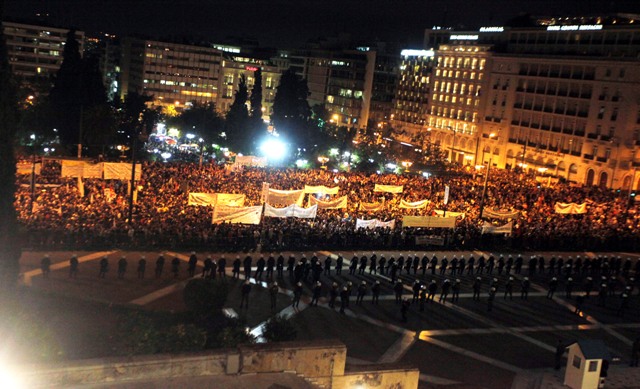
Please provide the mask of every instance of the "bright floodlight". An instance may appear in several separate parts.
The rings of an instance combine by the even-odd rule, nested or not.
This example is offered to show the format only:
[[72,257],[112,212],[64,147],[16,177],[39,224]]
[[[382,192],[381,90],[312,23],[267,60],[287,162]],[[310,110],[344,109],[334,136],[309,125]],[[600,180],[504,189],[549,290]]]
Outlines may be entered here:
[[195,137],[195,135],[190,133],[189,133],[185,135],[187,136],[186,137],[191,140],[192,139],[196,138]]
[[24,386],[20,381],[17,376],[16,372],[12,371],[5,366],[0,366],[0,387],[10,389],[22,389]]
[[172,155],[172,154],[168,152],[164,152],[160,154],[163,159],[165,160],[169,159]]
[[286,146],[283,142],[279,140],[274,138],[270,138],[265,141],[260,148],[263,154],[269,159],[275,160],[284,159],[286,151]]

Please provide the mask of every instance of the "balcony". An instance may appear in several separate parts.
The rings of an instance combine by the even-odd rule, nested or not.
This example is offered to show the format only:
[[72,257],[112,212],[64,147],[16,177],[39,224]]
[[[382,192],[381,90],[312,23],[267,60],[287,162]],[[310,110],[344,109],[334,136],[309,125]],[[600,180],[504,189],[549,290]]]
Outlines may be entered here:
[[572,151],[571,150],[570,155],[575,156],[579,156],[577,157],[581,156],[581,152],[579,151]]
[[583,158],[587,160],[592,160],[594,159],[594,155],[590,154],[585,154],[584,153]]
[[599,162],[603,162],[603,163],[607,161],[607,157],[596,157],[596,161]]

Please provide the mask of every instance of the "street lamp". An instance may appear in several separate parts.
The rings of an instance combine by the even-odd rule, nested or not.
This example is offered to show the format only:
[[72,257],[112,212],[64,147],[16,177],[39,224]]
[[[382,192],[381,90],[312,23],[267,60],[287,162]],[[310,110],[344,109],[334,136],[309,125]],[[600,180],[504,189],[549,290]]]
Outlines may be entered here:
[[482,215],[484,206],[484,202],[486,194],[489,176],[491,164],[492,162],[492,158],[491,156],[485,173],[485,178],[482,191],[479,209],[479,217],[481,221],[482,219]]
[[326,169],[326,164],[329,160],[329,158],[325,156],[320,156],[316,159],[321,163],[321,169]]
[[413,162],[409,161],[402,161],[401,163],[404,168],[406,172],[408,172],[410,167],[413,165]]

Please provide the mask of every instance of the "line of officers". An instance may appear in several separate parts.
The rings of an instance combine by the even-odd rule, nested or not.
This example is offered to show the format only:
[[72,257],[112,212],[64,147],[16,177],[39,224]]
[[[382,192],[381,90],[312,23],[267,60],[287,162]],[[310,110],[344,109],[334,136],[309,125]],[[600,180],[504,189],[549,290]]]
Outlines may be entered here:
[[[529,275],[548,273],[553,276],[549,282],[547,298],[552,298],[558,286],[558,279],[554,275],[563,276],[566,296],[571,299],[574,286],[573,277],[587,275],[583,287],[586,294],[577,296],[577,314],[585,298],[589,298],[591,292],[598,286],[598,305],[605,306],[607,297],[615,296],[619,275],[624,276],[625,280],[619,312],[621,316],[628,306],[628,300],[635,288],[635,278],[630,276],[632,269],[636,274],[640,273],[640,261],[635,261],[635,267],[629,257],[624,262],[620,256],[610,258],[605,255],[599,255],[594,258],[576,256],[575,260],[570,256],[565,260],[560,256],[552,256],[546,264],[544,256],[533,256],[529,257],[527,265]],[[500,255],[497,259],[491,254],[486,258],[482,255],[476,260],[472,253],[467,260],[463,254],[458,258],[455,254],[450,261],[444,256],[440,261],[434,253],[430,259],[425,253],[422,257],[408,255],[406,260],[401,252],[397,259],[392,256],[387,261],[384,255],[377,256],[375,252],[370,256],[354,254],[348,265],[349,275],[379,274],[389,277],[396,294],[396,302],[401,303],[401,297],[404,286],[398,278],[402,273],[417,275],[419,270],[424,278],[428,270],[433,276],[437,273],[444,276],[448,273],[453,277],[466,275],[490,274],[522,274],[524,257],[520,253],[516,257]],[[302,280],[314,282],[313,295],[321,293],[320,278],[322,274],[329,276],[333,267],[337,276],[341,274],[346,264],[343,255],[339,253],[334,263],[332,257],[327,255],[323,263],[314,252],[309,261],[303,253],[299,262],[292,253],[286,261],[286,268],[290,280],[294,285],[294,306],[296,306],[296,288],[302,293]],[[257,261],[253,277],[258,280],[265,276],[268,281],[273,281],[275,269],[278,278],[284,278],[285,258],[281,252],[277,257],[272,253],[266,258],[262,254]],[[222,278],[226,277],[227,261],[223,254],[216,262],[209,254],[202,263],[202,277],[213,279],[217,275]],[[436,280],[427,285],[416,279],[413,288],[413,301],[432,301],[438,288]],[[242,268],[246,280],[252,276],[253,257],[247,254],[242,261],[238,255],[231,265],[233,277],[238,279]],[[451,291],[453,301],[457,300],[460,289],[460,278],[451,283],[448,279],[441,286],[440,302],[444,302]],[[345,308],[349,303],[348,298],[351,294],[352,284],[348,281],[340,291],[335,291],[337,284],[333,284],[330,294],[333,299],[331,305],[335,305],[335,297],[345,294]],[[187,275],[194,278],[199,261],[195,252],[191,252],[187,265]],[[122,256],[117,262],[117,277],[123,279],[128,269],[127,256]],[[78,256],[73,254],[69,263],[69,278],[77,278],[79,265]],[[166,261],[162,252],[155,261],[155,278],[162,277]],[[110,268],[108,256],[103,256],[99,263],[99,278],[105,278]],[[146,257],[142,256],[137,263],[137,278],[144,279],[147,267]],[[170,271],[175,279],[179,277],[181,260],[175,256],[170,263]],[[44,279],[49,277],[51,262],[48,253],[41,261],[41,268]],[[489,309],[500,284],[497,278],[492,278],[489,289]],[[529,277],[524,277],[520,285],[521,299],[527,299],[530,287]],[[473,282],[473,299],[479,299],[482,278],[478,277]],[[505,298],[512,298],[514,279],[510,276],[505,285]],[[372,287],[373,302],[377,303],[381,285],[378,280]],[[359,287],[357,295],[364,297],[368,288],[364,280]],[[599,281],[593,281],[596,274],[601,277]]]
[[[281,252],[278,256],[271,254],[266,259],[262,254],[257,261],[254,277],[260,279],[263,275],[272,280],[275,272],[278,278],[284,278],[285,265],[290,279],[295,283],[304,278],[319,281],[322,274],[329,276],[333,266],[336,275],[341,275],[346,266],[350,275],[377,274],[388,276],[393,284],[402,273],[425,276],[428,272],[432,275],[438,274],[455,276],[479,274],[522,274],[524,257],[520,253],[516,257],[500,255],[497,259],[492,254],[486,258],[482,255],[476,259],[472,253],[466,260],[464,255],[455,256],[449,261],[445,255],[440,261],[434,253],[430,259],[425,253],[421,258],[417,255],[404,257],[402,253],[396,259],[392,256],[387,260],[384,255],[377,256],[375,252],[371,256],[363,255],[359,257],[355,253],[347,265],[342,254],[338,254],[335,263],[331,256],[327,256],[322,263],[315,252],[309,260],[303,255],[299,262],[292,253],[287,260]],[[612,277],[609,282],[613,282],[620,275],[629,280],[632,270],[636,275],[640,273],[640,261],[636,261],[634,266],[630,257],[623,261],[620,256],[610,258],[600,255],[594,258],[569,257],[565,260],[560,256],[553,256],[546,262],[544,257],[533,255],[528,261],[528,275],[545,274],[563,276],[567,278],[579,276],[597,276]],[[223,254],[216,262],[209,254],[202,264],[202,277],[215,278],[217,274],[224,279],[227,269],[227,260]],[[252,276],[253,257],[247,254],[243,261],[238,255],[231,264],[233,276],[238,278],[242,268],[245,278]],[[194,277],[199,261],[195,252],[191,252],[187,265],[188,276]],[[126,256],[122,256],[117,262],[117,274],[121,279],[127,273],[129,263]],[[77,277],[79,266],[78,256],[74,254],[69,261],[69,276],[73,278]],[[161,277],[165,268],[165,256],[161,253],[155,261],[155,277]],[[144,278],[147,267],[147,258],[143,256],[138,260],[136,270],[138,278]],[[110,269],[108,256],[103,256],[99,264],[99,277],[104,278]],[[181,261],[177,256],[170,261],[170,271],[176,279],[179,275]],[[49,277],[51,262],[48,253],[41,261],[41,269],[44,277]]]

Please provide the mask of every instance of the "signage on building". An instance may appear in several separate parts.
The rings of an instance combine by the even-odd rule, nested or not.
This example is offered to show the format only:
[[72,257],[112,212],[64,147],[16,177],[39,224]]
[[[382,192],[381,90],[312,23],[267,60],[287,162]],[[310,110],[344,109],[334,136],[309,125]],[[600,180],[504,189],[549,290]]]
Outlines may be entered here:
[[479,35],[451,35],[450,38],[450,40],[478,40]]
[[253,71],[254,72],[258,70],[258,67],[252,66],[245,66],[245,70],[249,71]]
[[500,26],[496,26],[494,27],[480,27],[479,32],[502,32],[504,31],[504,27]]
[[434,55],[434,51],[432,50],[421,50],[409,49],[405,49],[401,51],[401,56],[406,56],[427,57],[433,57]]
[[601,25],[563,25],[561,26],[549,26],[547,27],[547,31],[579,31],[598,30],[602,30],[603,26]]

